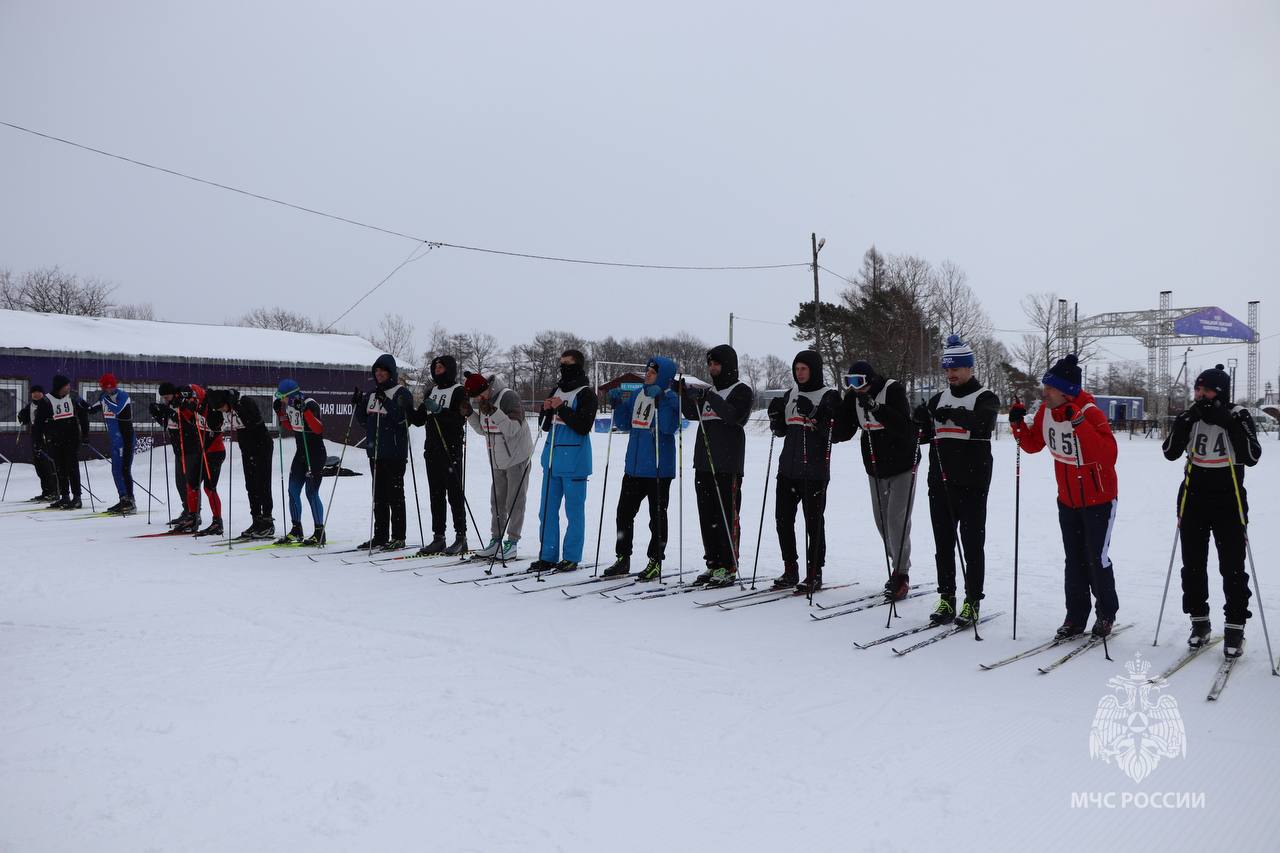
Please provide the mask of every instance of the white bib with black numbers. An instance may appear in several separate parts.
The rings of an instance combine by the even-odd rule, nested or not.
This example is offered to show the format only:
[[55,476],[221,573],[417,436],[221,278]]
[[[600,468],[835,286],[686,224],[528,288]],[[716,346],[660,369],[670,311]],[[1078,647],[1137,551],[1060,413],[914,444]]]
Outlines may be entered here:
[[[556,390],[553,396],[559,397],[566,404],[573,408],[578,394],[585,386],[580,386],[570,391]],[[552,425],[566,425],[557,413],[553,418]]]
[[[704,400],[700,416],[702,421],[721,420],[720,416],[713,410],[709,404]],[[727,400],[730,394],[738,387],[744,385],[740,380],[721,390],[715,390],[715,393],[722,398]]]
[[646,430],[652,428],[656,412],[656,399],[649,396],[642,391],[635,396],[633,403],[633,411],[631,417],[631,429],[636,430]]
[[373,416],[379,416],[387,414],[386,409],[378,399],[375,392],[367,394],[366,413]]
[[[974,411],[977,399],[982,392],[981,388],[968,395],[961,397],[954,395],[949,387],[940,394],[936,409],[940,409],[950,407]],[[949,420],[940,420],[934,417],[934,429],[936,437],[940,439],[951,439],[968,440],[972,437],[970,431]]]
[[456,384],[443,388],[433,388],[427,396],[443,409],[448,409],[451,403],[454,391],[463,386]]
[[[832,389],[826,386],[810,391],[801,391],[797,388],[793,388],[785,408],[785,421],[787,425],[797,425],[807,429],[816,429],[817,420],[813,416],[816,412],[823,397]],[[813,405],[809,416],[803,415],[796,409],[796,403],[800,397],[807,398]]]
[[[1073,425],[1070,420],[1059,422],[1053,420],[1051,412],[1046,409],[1042,423],[1043,438],[1046,447],[1056,461],[1075,467],[1082,464]],[[1091,407],[1097,408],[1091,402],[1079,411],[1078,417]]]
[[305,425],[305,421],[303,415],[303,409],[296,408],[286,403],[285,410],[288,421],[292,430],[299,433],[304,431]]
[[51,404],[53,413],[52,418],[56,421],[74,417],[74,406],[72,398],[69,395],[61,398],[51,395],[47,397]]
[[[855,405],[856,412],[859,425],[862,429],[871,432],[884,429],[883,425],[869,412],[861,405]],[[895,380],[890,379],[885,381],[883,388],[875,397],[875,402],[879,405],[886,404],[888,387],[893,384]]]
[[[1230,438],[1226,429],[1221,426],[1200,421],[1196,423],[1189,440],[1189,447],[1192,465],[1205,468],[1221,468],[1230,464],[1232,451],[1229,445]],[[1242,407],[1234,406],[1231,410],[1232,417]]]
[[244,429],[244,425],[237,412],[233,409],[224,415],[224,432],[241,431]]

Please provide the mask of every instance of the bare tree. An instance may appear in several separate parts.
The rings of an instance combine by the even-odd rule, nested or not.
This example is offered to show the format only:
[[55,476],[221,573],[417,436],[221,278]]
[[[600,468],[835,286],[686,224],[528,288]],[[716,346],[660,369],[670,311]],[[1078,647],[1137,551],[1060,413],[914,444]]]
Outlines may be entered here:
[[318,333],[323,330],[324,324],[299,313],[277,306],[268,308],[262,307],[256,308],[228,324],[247,327],[309,333]]
[[990,332],[991,326],[989,318],[979,299],[967,282],[967,275],[960,267],[949,260],[945,260],[932,274],[928,303],[929,312],[934,323],[945,334],[956,334],[969,343]]
[[792,373],[790,364],[775,355],[771,354],[764,358],[763,369],[765,380],[765,388],[758,388],[756,391],[788,388],[792,383]]
[[149,303],[118,304],[110,307],[106,316],[118,319],[141,320],[152,321],[156,319],[153,304]]
[[461,369],[479,373],[486,373],[496,367],[500,357],[500,349],[497,339],[490,333],[476,330],[453,336],[451,343],[452,353],[456,358]]
[[414,337],[414,326],[400,314],[386,313],[381,320],[377,330],[369,334],[369,340],[375,346],[392,355],[399,363],[408,364],[415,356]]
[[12,310],[98,317],[109,316],[112,293],[118,288],[114,284],[95,278],[83,280],[54,266],[31,270],[16,276],[6,271],[0,278],[0,307]]
[[740,378],[756,391],[763,390],[763,383],[767,380],[765,361],[747,354],[742,354],[739,358],[739,372]]

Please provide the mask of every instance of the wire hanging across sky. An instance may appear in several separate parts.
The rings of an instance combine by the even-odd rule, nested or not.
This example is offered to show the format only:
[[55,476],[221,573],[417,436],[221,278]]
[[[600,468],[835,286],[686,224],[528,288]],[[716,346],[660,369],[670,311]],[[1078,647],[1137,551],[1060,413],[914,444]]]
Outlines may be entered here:
[[180,178],[358,227],[409,240],[436,248],[448,248],[479,253],[559,263],[638,269],[677,271],[734,271],[767,270],[807,267],[805,262],[763,264],[689,265],[612,261],[540,254],[446,242],[417,236],[309,207],[139,160],[6,121],[0,120],[0,125],[37,137]]

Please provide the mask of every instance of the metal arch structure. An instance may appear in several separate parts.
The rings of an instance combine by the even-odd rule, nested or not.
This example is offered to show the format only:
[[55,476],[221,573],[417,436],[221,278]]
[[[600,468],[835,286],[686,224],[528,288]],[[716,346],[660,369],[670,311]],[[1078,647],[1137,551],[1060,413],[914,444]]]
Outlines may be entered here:
[[1246,403],[1251,404],[1258,398],[1260,334],[1258,328],[1259,301],[1249,301],[1247,329],[1234,335],[1199,335],[1178,332],[1176,322],[1208,310],[1214,310],[1214,306],[1172,308],[1172,291],[1160,291],[1159,309],[1151,310],[1103,313],[1064,324],[1073,331],[1073,337],[1131,337],[1146,346],[1148,351],[1147,378],[1147,411],[1152,414],[1162,411],[1158,401],[1166,395],[1162,389],[1168,382],[1170,348],[1221,345],[1233,342],[1245,342],[1248,346],[1246,365]]

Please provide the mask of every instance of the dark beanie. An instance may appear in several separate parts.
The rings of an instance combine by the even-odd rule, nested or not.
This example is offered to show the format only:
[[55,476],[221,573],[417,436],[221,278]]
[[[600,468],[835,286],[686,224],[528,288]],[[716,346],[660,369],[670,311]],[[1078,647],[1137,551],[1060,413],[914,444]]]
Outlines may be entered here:
[[161,396],[177,394],[177,387],[171,382],[163,382],[159,384],[158,393]]
[[55,375],[53,378],[51,388],[56,393],[70,385],[70,381],[66,376],[60,375]]
[[40,385],[34,384],[30,386],[29,393],[44,393],[44,388]]
[[1213,368],[1204,370],[1195,380],[1195,387],[1202,387],[1212,390],[1216,393],[1216,397],[1226,401],[1230,399],[1231,383],[1230,376],[1224,369],[1224,365],[1218,364]]
[[851,366],[848,372],[852,375],[859,374],[868,376],[869,378],[877,375],[873,367],[870,362],[863,360],[857,360]]
[[1042,384],[1055,388],[1068,397],[1073,398],[1080,394],[1082,377],[1076,354],[1069,354],[1053,365],[1050,369],[1042,378]]

